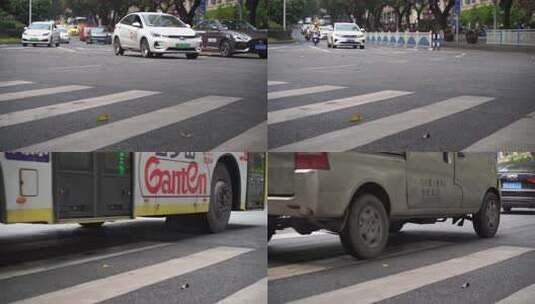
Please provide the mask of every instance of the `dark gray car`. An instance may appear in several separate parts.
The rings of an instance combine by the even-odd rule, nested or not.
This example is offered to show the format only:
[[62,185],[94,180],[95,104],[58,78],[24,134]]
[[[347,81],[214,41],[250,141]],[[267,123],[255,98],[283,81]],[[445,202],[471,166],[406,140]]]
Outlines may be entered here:
[[111,43],[111,33],[104,27],[96,27],[90,29],[88,36],[86,40],[87,44],[96,43],[112,44]]
[[502,207],[505,212],[510,212],[512,208],[535,208],[535,153],[531,152],[532,153],[523,153],[517,156],[513,156],[504,161],[500,161],[498,165],[498,169],[500,181],[500,189],[502,196]]

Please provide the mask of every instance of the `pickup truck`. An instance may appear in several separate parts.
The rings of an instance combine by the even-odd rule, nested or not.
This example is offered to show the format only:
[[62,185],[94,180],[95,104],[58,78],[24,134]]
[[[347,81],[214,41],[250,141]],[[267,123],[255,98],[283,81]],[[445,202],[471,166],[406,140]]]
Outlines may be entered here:
[[434,152],[378,153],[357,153],[353,152],[335,153],[320,152],[316,153],[268,153],[268,241],[277,230],[290,227],[302,234],[309,234],[317,230],[324,229],[338,234],[346,252],[358,258],[371,258],[380,254],[387,244],[389,233],[399,233],[405,223],[430,224],[451,219],[453,224],[463,225],[466,220],[472,221],[476,234],[483,238],[494,237],[499,227],[501,203],[496,165],[496,153]]

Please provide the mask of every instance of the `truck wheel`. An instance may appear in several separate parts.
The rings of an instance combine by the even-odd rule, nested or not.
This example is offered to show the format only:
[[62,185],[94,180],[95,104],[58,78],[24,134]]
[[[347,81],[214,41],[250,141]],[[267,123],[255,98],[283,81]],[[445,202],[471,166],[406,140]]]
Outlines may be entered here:
[[350,207],[346,223],[343,228],[340,234],[340,238],[343,246],[346,252],[358,258],[363,259],[372,258],[378,256],[384,249],[387,243],[388,237],[389,225],[388,216],[382,203],[375,195],[369,194],[359,196]]
[[494,236],[497,232],[500,220],[500,201],[497,195],[489,191],[485,196],[481,208],[477,213],[473,215],[473,226],[475,231],[479,237],[484,238],[489,238]]
[[208,232],[215,233],[225,230],[229,220],[232,206],[232,199],[233,195],[232,190],[232,183],[229,172],[224,164],[220,163],[215,168],[211,184],[211,192],[210,197],[209,210],[206,216],[206,227]]
[[104,222],[96,222],[92,223],[80,223],[80,225],[84,228],[93,229],[98,228],[102,226]]
[[396,221],[392,221],[394,222],[390,222],[389,231],[391,233],[399,233],[402,229],[404,225],[404,222]]

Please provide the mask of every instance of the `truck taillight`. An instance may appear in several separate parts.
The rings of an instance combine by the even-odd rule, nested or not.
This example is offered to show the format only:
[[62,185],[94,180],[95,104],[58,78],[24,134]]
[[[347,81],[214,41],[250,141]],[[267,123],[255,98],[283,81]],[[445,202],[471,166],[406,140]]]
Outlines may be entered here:
[[312,169],[325,170],[329,170],[330,168],[328,157],[328,152],[307,153],[301,152],[299,153],[295,153],[295,169]]

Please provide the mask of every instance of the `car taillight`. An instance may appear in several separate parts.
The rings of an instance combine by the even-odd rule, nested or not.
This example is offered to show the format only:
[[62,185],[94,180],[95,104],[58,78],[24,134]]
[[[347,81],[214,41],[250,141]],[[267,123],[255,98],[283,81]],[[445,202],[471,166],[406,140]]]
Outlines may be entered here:
[[529,178],[528,177],[527,182],[535,184],[535,178]]
[[312,169],[325,170],[329,170],[330,168],[328,157],[328,152],[306,153],[302,152],[300,153],[296,153],[294,158],[295,162],[295,169]]

